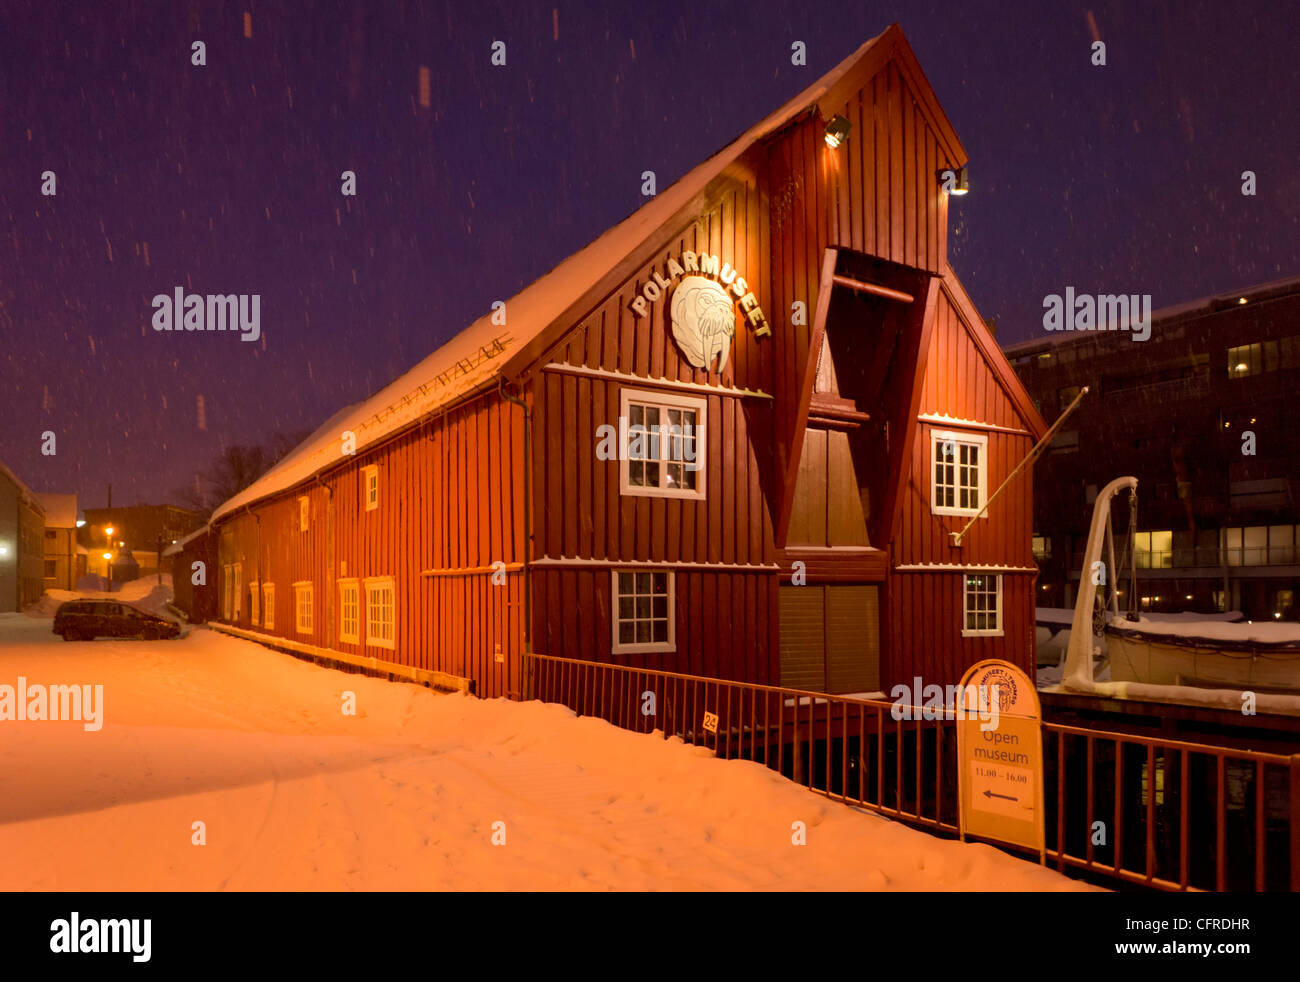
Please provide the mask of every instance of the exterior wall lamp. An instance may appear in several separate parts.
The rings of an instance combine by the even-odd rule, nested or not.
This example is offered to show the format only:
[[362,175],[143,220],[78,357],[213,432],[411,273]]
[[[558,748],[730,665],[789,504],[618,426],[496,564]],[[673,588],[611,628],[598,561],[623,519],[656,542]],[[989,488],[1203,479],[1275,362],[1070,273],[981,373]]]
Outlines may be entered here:
[[827,145],[833,149],[838,148],[847,138],[851,131],[852,125],[848,119],[842,115],[836,114],[826,124],[825,140]]
[[951,195],[962,196],[969,192],[968,166],[964,166],[958,169],[950,168],[943,169],[938,172],[938,178],[941,189]]

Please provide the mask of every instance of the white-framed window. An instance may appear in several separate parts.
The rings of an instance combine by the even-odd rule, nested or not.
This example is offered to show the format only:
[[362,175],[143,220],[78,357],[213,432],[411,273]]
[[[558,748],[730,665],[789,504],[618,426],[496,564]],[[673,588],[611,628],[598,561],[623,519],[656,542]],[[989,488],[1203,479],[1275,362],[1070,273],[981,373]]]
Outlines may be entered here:
[[297,633],[304,634],[310,634],[313,630],[313,585],[311,581],[298,581],[293,584],[295,603],[295,620]]
[[973,515],[980,511],[986,499],[987,489],[987,435],[931,430],[931,510],[934,515]]
[[354,579],[339,579],[340,599],[340,628],[339,635],[340,641],[358,644],[359,640],[360,606],[358,581]]
[[259,622],[260,612],[259,608],[260,600],[259,582],[255,580],[250,583],[250,623],[256,626]]
[[620,395],[619,447],[620,489],[622,494],[700,498],[705,497],[706,428],[706,400],[699,398],[623,388]]
[[964,617],[962,631],[963,636],[999,636],[1003,634],[1001,615],[1001,574],[965,573],[964,578]]
[[232,619],[233,607],[233,564],[225,564],[222,568],[222,605],[221,610],[222,618],[226,620]]
[[670,571],[612,570],[613,624],[613,653],[675,652],[675,617],[674,574]]
[[233,619],[237,621],[240,617],[242,603],[242,565],[237,563],[233,565]]
[[299,512],[299,527],[300,531],[307,531],[309,526],[309,497],[304,495],[298,498]]
[[393,577],[377,577],[364,579],[366,598],[366,645],[395,649],[395,590]]
[[379,469],[377,465],[370,465],[362,468],[362,475],[364,506],[365,511],[376,510],[379,505]]
[[263,583],[261,587],[262,593],[262,603],[263,625],[265,629],[274,630],[275,626],[275,588],[274,583]]

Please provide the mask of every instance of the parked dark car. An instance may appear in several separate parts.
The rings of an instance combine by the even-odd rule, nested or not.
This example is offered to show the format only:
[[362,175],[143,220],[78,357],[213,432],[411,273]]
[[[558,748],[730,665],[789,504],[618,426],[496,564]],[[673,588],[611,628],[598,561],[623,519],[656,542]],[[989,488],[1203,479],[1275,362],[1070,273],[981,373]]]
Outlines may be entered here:
[[180,626],[174,622],[157,616],[125,602],[101,600],[76,600],[62,603],[54,616],[53,631],[69,641],[90,640],[99,637],[141,638],[151,640],[174,638],[180,636]]

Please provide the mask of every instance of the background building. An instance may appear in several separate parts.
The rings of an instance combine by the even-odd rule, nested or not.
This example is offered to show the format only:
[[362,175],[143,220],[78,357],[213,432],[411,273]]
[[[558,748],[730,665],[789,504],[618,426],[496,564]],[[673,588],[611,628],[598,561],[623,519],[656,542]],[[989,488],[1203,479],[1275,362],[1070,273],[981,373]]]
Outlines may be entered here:
[[86,571],[86,549],[77,543],[77,494],[40,493],[36,495],[45,512],[43,588],[70,590],[74,589],[77,581]]
[[[103,552],[112,553],[113,581],[118,582],[158,572],[162,564],[162,553],[167,548],[204,524],[204,518],[197,512],[171,505],[136,505],[85,510],[85,524],[80,531],[80,542],[90,550],[90,572],[108,576]],[[107,527],[114,530],[111,537],[106,534]]]
[[[1141,607],[1150,610],[1243,611],[1250,619],[1297,619],[1300,576],[1300,430],[1294,425],[1292,408],[1300,383],[1300,277],[1156,311],[1149,340],[1136,342],[1128,332],[1065,332],[1008,347],[1005,351],[1047,420],[1055,420],[1084,385],[1091,390],[1036,466],[1034,553],[1040,566],[1038,606],[1072,606],[1096,490],[1118,475],[1138,477],[1137,560]],[[1118,515],[1113,520],[1119,549],[1128,524]]]
[[38,600],[43,592],[44,554],[44,510],[36,495],[4,465],[0,462],[0,613],[17,611]]

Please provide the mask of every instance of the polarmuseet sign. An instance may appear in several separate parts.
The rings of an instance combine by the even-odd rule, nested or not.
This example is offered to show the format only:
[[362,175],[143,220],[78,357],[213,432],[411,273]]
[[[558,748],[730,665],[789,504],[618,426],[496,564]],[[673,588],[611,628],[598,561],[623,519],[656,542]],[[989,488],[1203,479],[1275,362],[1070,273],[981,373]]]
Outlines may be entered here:
[[717,255],[686,250],[677,258],[668,258],[663,274],[656,269],[629,306],[638,318],[649,316],[650,305],[671,294],[672,298],[669,308],[673,338],[691,366],[710,370],[715,357],[718,362],[716,371],[720,373],[725,367],[736,326],[736,304],[754,331],[755,338],[771,334],[770,326],[746,280],[728,263],[721,262]]

